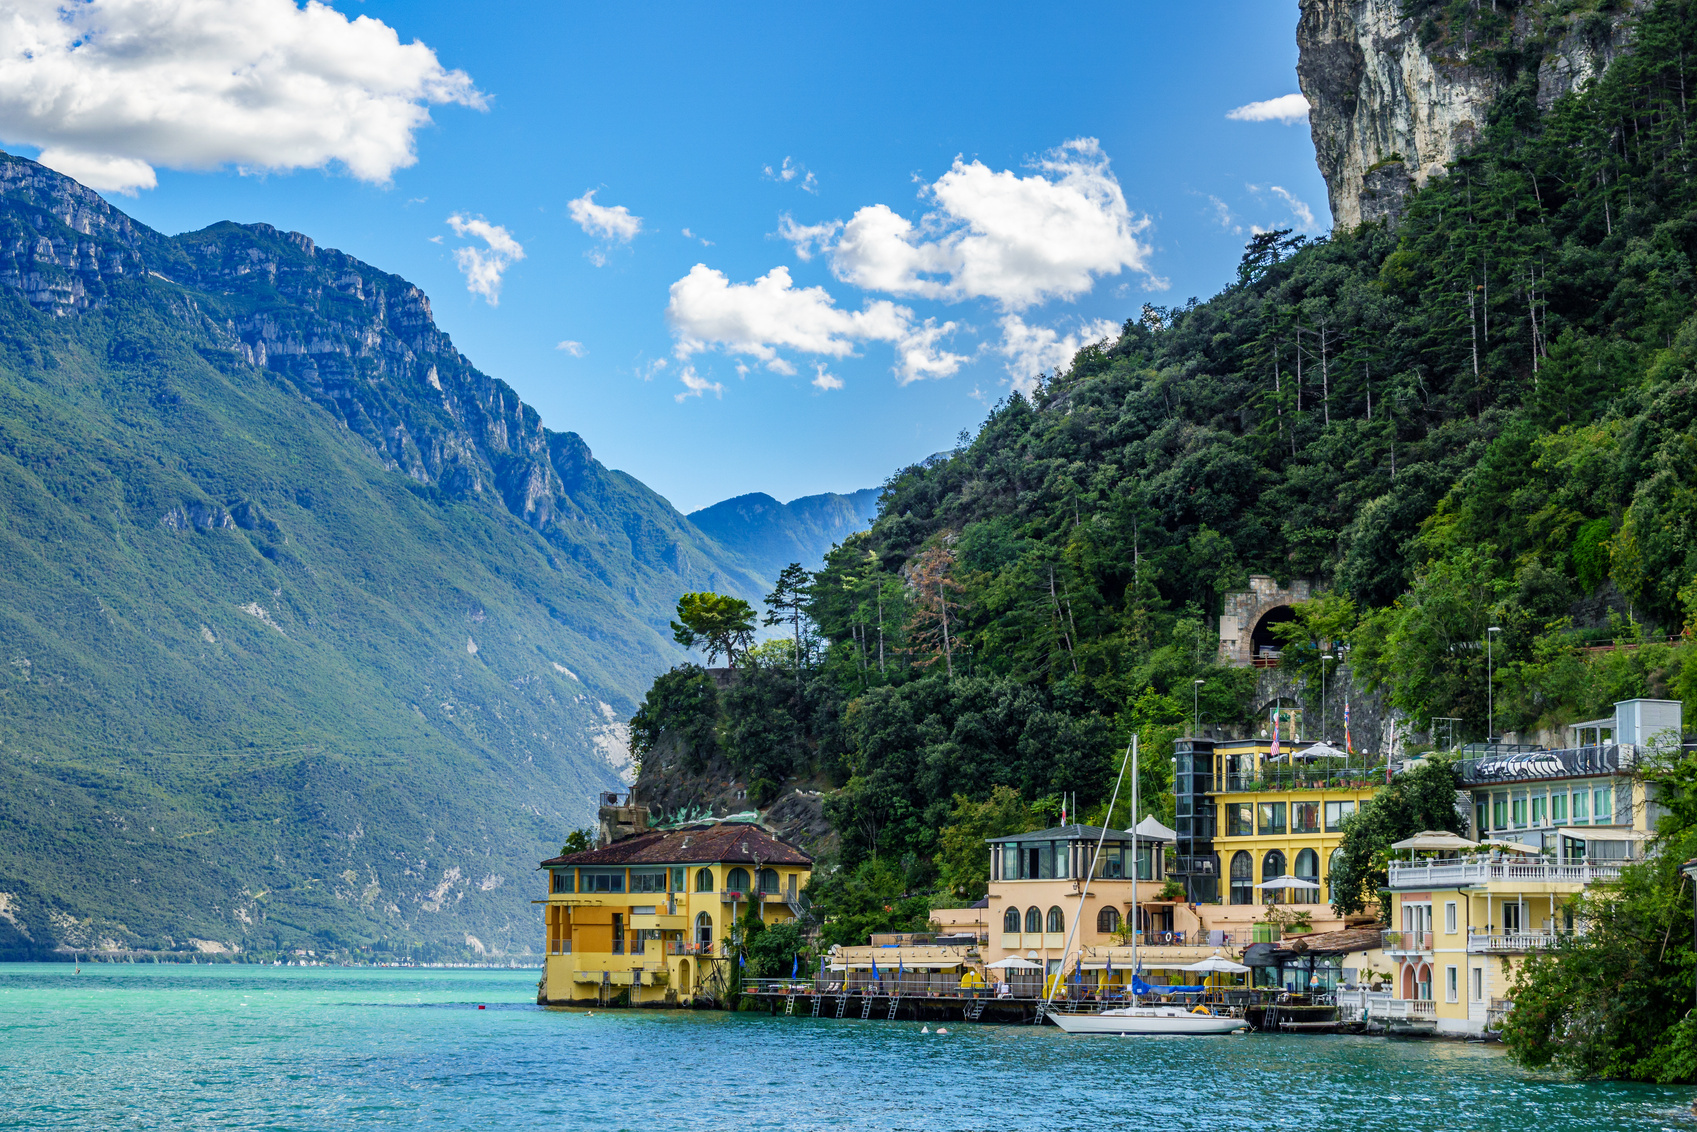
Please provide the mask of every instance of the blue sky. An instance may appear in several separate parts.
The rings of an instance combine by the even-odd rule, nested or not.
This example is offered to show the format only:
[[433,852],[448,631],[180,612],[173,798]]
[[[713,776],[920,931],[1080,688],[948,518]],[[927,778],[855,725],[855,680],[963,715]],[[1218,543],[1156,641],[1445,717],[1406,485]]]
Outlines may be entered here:
[[[603,462],[636,475],[685,511],[752,490],[783,498],[876,485],[897,468],[945,448],[1047,360],[1142,308],[1211,295],[1228,281],[1253,226],[1330,227],[1306,122],[1229,120],[1234,108],[1295,93],[1295,0],[1175,4],[744,5],[344,2],[315,15],[280,0],[249,0],[215,48],[161,36],[145,82],[173,84],[200,67],[227,74],[230,55],[299,33],[300,55],[266,63],[283,74],[269,90],[302,90],[301,75],[330,93],[278,96],[278,112],[261,126],[191,89],[180,122],[136,122],[168,99],[111,107],[104,122],[48,120],[20,109],[19,79],[0,68],[0,140],[94,182],[140,184],[108,197],[134,216],[169,234],[232,218],[299,230],[424,287],[440,324],[479,368],[510,383],[551,428],[579,432]],[[373,82],[403,91],[376,107],[323,82],[321,60],[340,51],[345,72],[387,67]],[[100,0],[112,25],[164,0]],[[386,45],[374,24],[346,25],[342,17],[369,17],[395,29],[399,45]]]

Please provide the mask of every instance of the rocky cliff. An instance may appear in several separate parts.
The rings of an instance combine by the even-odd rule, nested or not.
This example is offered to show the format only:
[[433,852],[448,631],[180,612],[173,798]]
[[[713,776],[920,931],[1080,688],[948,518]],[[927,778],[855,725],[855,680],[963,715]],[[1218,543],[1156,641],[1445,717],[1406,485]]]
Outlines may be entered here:
[[1632,17],[1648,0],[1591,5],[1535,0],[1495,0],[1489,3],[1454,4],[1435,0],[1300,0],[1298,80],[1311,106],[1310,121],[1318,163],[1327,183],[1334,224],[1344,228],[1400,216],[1404,198],[1470,148],[1488,122],[1494,104],[1517,81],[1535,82],[1537,103],[1542,110],[1598,74],[1631,45]]

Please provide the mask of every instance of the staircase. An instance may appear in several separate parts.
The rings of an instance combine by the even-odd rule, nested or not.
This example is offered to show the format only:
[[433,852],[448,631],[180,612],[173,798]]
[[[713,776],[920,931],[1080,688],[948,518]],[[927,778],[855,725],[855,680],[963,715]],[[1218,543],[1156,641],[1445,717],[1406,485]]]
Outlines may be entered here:
[[980,998],[975,998],[968,1001],[963,1010],[963,1015],[966,1020],[976,1021],[982,1016],[987,1000]]

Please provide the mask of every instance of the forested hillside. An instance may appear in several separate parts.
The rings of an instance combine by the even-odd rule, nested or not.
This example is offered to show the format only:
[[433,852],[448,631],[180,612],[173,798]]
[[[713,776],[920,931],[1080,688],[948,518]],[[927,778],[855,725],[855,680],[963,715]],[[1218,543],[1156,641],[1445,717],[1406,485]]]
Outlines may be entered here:
[[755,777],[823,786],[848,869],[820,880],[817,897],[847,909],[867,893],[973,892],[974,837],[1047,820],[1068,792],[1097,816],[1129,732],[1144,736],[1145,797],[1162,799],[1170,740],[1198,709],[1205,728],[1247,729],[1255,672],[1215,664],[1220,597],[1256,572],[1314,581],[1330,595],[1304,606],[1286,664],[1312,673],[1318,644],[1341,644],[1357,684],[1378,691],[1419,733],[1430,715],[1460,716],[1466,740],[1486,734],[1486,626],[1502,626],[1494,654],[1496,731],[1528,731],[1594,715],[1616,698],[1643,694],[1697,699],[1684,633],[1697,608],[1697,180],[1691,175],[1697,102],[1686,95],[1688,60],[1697,56],[1697,10],[1686,0],[1661,0],[1638,15],[1630,51],[1591,86],[1538,110],[1538,44],[1512,49],[1507,31],[1520,6],[1419,4],[1423,41],[1501,70],[1505,89],[1472,151],[1411,198],[1398,224],[1375,223],[1313,241],[1274,231],[1251,241],[1232,285],[1209,301],[1142,309],[1114,340],[1088,347],[1026,397],[1011,395],[959,449],[893,476],[871,531],[846,541],[813,578],[808,611],[819,636],[789,680],[770,679],[757,705],[687,697],[688,671],[661,678],[644,710],[652,734],[672,721]]
[[547,431],[509,387],[475,370],[434,325],[426,297],[412,285],[294,233],[228,223],[170,239],[133,222],[86,188],[29,161],[0,156],[0,779],[0,957],[46,956],[66,947],[426,952],[454,957],[534,948],[540,928],[530,907],[529,871],[593,813],[594,792],[619,785],[627,757],[622,725],[653,675],[682,657],[665,623],[680,588],[759,593],[759,576],[633,478],[600,466],[576,434]]

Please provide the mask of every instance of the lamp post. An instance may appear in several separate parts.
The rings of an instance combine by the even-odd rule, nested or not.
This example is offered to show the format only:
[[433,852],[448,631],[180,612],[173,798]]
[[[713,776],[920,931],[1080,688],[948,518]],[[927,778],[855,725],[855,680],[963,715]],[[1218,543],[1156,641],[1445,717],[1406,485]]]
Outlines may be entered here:
[[1488,702],[1487,751],[1491,742],[1494,738],[1494,689],[1492,648],[1493,634],[1501,632],[1500,627],[1492,626],[1487,628],[1487,645],[1488,673],[1487,682]]
[[1199,737],[1199,690],[1205,681],[1199,678],[1193,681],[1193,736]]
[[1326,663],[1335,659],[1334,655],[1330,652],[1321,654],[1320,659],[1322,670],[1322,742],[1329,744],[1329,706],[1327,696],[1327,672]]

